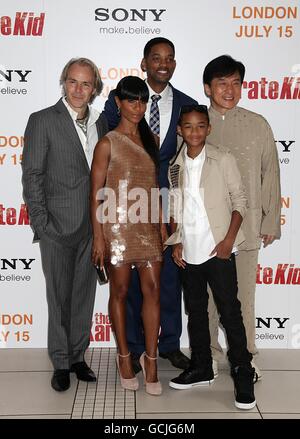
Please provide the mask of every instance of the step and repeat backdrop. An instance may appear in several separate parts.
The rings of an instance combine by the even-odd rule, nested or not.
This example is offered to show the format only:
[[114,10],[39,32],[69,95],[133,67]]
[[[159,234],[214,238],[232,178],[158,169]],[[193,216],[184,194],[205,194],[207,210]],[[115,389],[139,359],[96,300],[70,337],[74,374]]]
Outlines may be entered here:
[[[266,249],[261,249],[257,271],[256,315],[257,345],[264,348],[300,348],[300,242],[299,238],[300,208],[299,184],[300,154],[299,148],[300,136],[300,30],[299,25],[300,1],[189,0],[183,3],[170,0],[91,0],[84,2],[77,0],[2,0],[0,10],[0,278],[0,348],[47,347],[47,310],[44,278],[41,266],[39,245],[31,243],[33,236],[22,196],[21,167],[24,130],[30,113],[55,103],[61,95],[59,79],[62,68],[71,57],[83,56],[92,59],[98,65],[104,84],[102,95],[93,104],[100,112],[108,95],[122,77],[129,75],[144,77],[140,64],[145,43],[153,37],[164,36],[175,43],[177,65],[172,81],[173,85],[204,104],[209,103],[203,92],[202,77],[203,68],[212,58],[227,53],[246,64],[246,71],[241,106],[264,115],[271,125],[275,136],[280,162],[282,190],[282,238]],[[107,309],[108,286],[98,286],[91,333],[91,347],[115,346]],[[183,312],[183,325],[182,346],[187,346],[186,317]]]

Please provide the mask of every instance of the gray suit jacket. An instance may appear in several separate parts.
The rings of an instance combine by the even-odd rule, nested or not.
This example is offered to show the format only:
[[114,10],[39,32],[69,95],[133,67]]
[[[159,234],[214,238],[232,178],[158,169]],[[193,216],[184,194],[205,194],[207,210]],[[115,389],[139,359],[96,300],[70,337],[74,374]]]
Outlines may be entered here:
[[[37,239],[44,234],[53,240],[63,244],[72,246],[91,234],[91,227],[89,213],[90,171],[81,143],[72,119],[61,98],[55,105],[32,114],[29,119],[25,132],[23,158],[22,163],[23,175],[22,179],[24,199],[28,207],[31,223]],[[106,119],[101,115],[96,123],[99,140],[108,130]]]

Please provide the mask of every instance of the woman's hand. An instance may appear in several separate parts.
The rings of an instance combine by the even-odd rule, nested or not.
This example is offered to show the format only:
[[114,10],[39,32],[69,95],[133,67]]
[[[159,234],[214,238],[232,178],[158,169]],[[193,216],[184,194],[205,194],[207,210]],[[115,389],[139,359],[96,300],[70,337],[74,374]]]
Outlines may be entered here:
[[92,247],[92,262],[93,264],[98,266],[102,269],[104,265],[105,247],[105,242],[103,237],[102,236],[100,237],[94,237]]
[[180,243],[172,246],[172,256],[175,263],[180,267],[184,269],[186,265],[186,263],[183,259],[182,257],[182,253],[183,247],[181,243]]

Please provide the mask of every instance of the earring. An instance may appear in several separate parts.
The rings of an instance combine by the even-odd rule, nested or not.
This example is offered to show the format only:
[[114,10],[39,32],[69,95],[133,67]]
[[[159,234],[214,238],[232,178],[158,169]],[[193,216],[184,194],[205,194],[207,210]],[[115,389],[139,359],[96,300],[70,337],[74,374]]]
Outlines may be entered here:
[[117,109],[117,113],[119,117],[121,113],[120,108],[119,106]]

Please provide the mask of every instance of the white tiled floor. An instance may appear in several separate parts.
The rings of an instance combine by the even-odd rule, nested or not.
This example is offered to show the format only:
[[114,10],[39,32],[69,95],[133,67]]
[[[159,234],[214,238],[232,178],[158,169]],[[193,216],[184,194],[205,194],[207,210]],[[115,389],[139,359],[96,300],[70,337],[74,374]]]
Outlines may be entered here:
[[252,411],[243,412],[235,408],[233,396],[233,385],[227,365],[224,363],[215,382],[210,387],[200,387],[184,391],[179,391],[169,388],[168,381],[181,372],[171,366],[167,360],[158,359],[159,376],[163,386],[163,395],[156,398],[145,393],[142,383],[142,375],[138,375],[140,382],[140,389],[136,392],[125,391],[121,388],[115,365],[115,348],[89,349],[86,359],[98,377],[97,383],[88,384],[77,381],[74,374],[71,375],[71,387],[68,391],[60,393],[54,391],[50,385],[52,367],[45,349],[0,349],[0,418],[30,418],[59,419],[63,418],[82,419],[202,419],[288,419],[300,419],[300,350],[261,350],[256,362],[263,372],[263,379],[255,385],[255,390],[257,405]]

